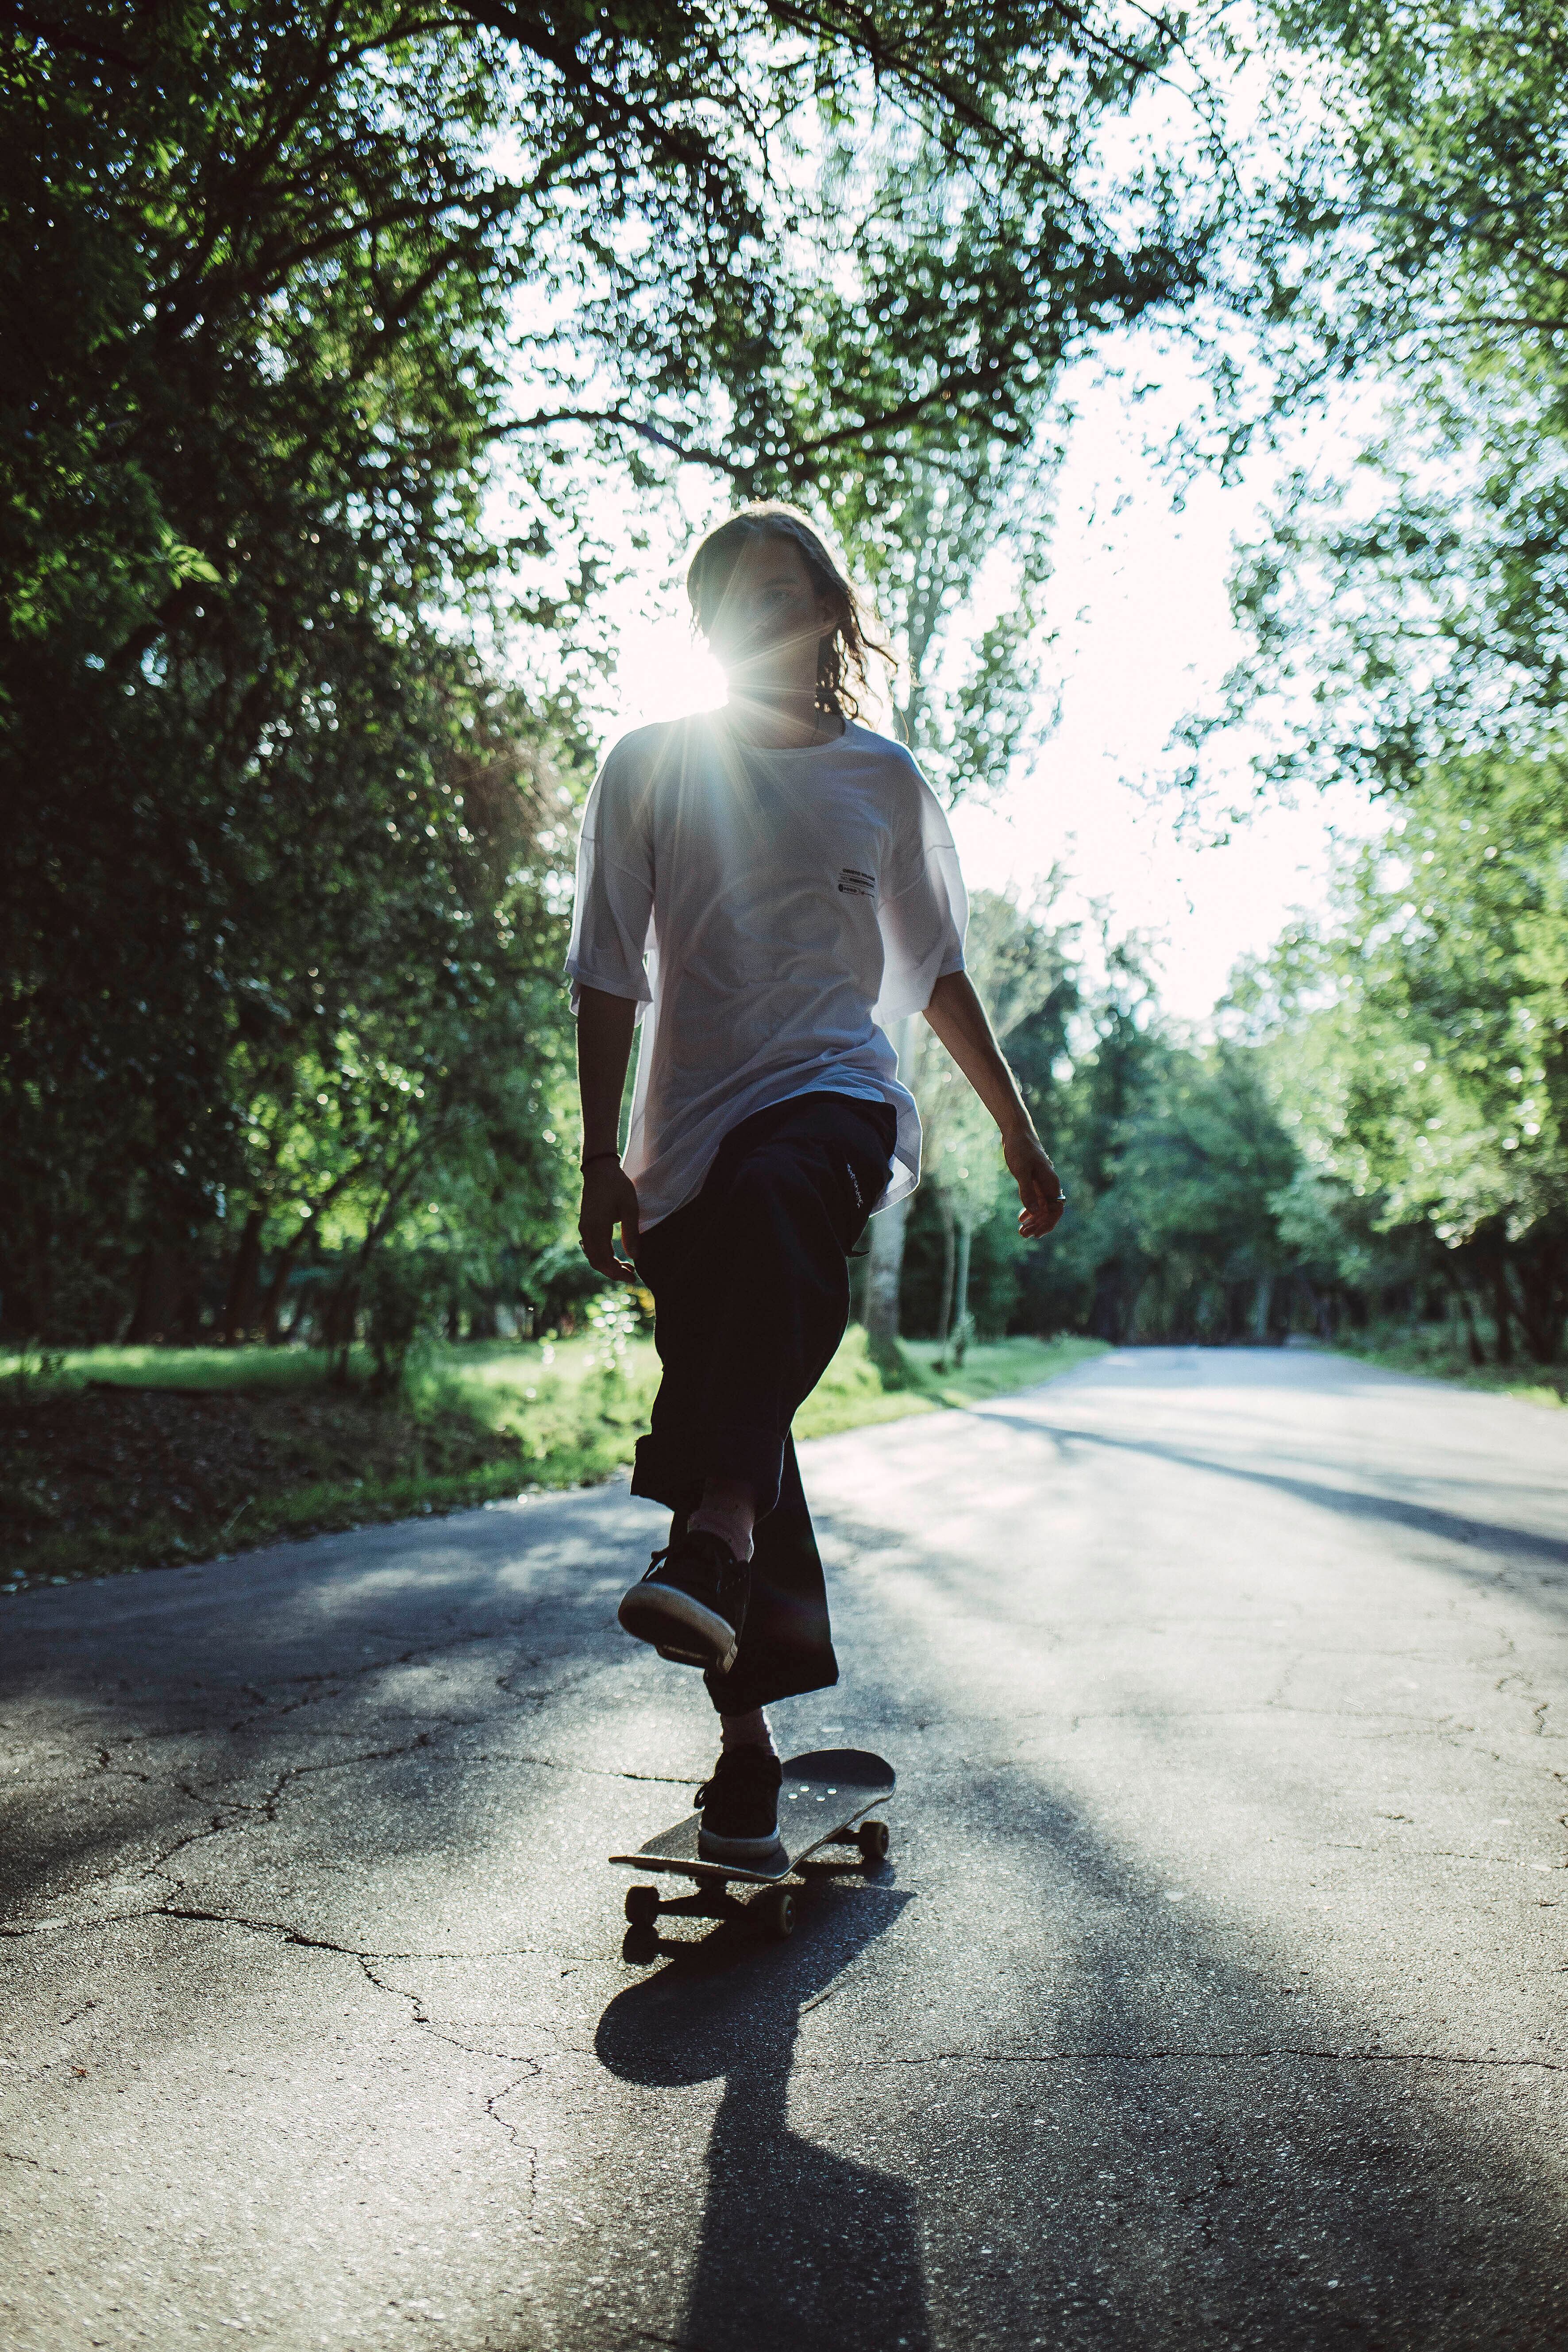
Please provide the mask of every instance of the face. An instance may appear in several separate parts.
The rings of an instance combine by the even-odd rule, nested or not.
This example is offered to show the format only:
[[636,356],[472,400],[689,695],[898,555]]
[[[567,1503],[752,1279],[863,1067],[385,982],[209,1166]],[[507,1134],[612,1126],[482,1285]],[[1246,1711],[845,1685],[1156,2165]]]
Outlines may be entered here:
[[713,654],[731,676],[760,683],[765,678],[789,679],[797,672],[805,682],[815,681],[819,641],[835,628],[837,614],[816,591],[799,547],[789,540],[763,537],[745,541],[710,620],[707,634]]

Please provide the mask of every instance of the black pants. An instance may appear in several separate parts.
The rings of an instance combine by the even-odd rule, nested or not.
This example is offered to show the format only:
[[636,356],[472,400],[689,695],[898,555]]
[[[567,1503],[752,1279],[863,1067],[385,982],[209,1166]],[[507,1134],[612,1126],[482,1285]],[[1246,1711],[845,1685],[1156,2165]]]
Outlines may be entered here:
[[706,1678],[716,1707],[733,1714],[837,1682],[824,1577],[789,1431],[795,1412],[830,1362],[847,1327],[849,1296],[847,1261],[886,1181],[897,1130],[891,1107],[820,1092],[756,1112],[727,1134],[698,1196],[642,1236],[636,1262],[656,1301],[656,1342],[663,1371],[647,1435],[638,1443],[631,1491],[670,1507],[679,1531],[710,1476],[748,1482],[757,1498],[752,1595],[736,1659],[728,1675]]

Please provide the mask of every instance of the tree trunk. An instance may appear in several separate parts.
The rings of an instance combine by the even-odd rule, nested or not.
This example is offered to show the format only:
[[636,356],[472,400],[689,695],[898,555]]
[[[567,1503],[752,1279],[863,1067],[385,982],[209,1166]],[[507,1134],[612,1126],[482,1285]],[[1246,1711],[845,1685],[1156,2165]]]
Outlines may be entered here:
[[350,1383],[352,1349],[356,1337],[363,1253],[358,1261],[350,1261],[341,1273],[329,1296],[322,1321],[322,1338],[330,1355],[329,1378],[334,1386],[346,1387]]
[[1320,1294],[1306,1276],[1298,1274],[1296,1281],[1312,1317],[1317,1336],[1323,1342],[1330,1342],[1333,1336],[1328,1297]]
[[891,1346],[900,1336],[900,1294],[910,1200],[907,1196],[875,1216],[870,1223],[865,1309],[865,1326],[872,1346]]
[[[892,1347],[900,1336],[900,1294],[910,1196],[907,1196],[870,1220],[863,1322],[873,1349]],[[893,1038],[900,1077],[912,1090],[917,1015],[904,1019]]]
[[936,1334],[939,1350],[939,1360],[945,1364],[946,1349],[952,1327],[955,1262],[956,1219],[951,1204],[944,1200],[942,1205],[943,1257]]
[[[262,1334],[265,1344],[270,1347],[279,1343],[279,1323],[289,1281],[300,1248],[310,1228],[302,1224],[283,1248],[276,1260],[261,1313]],[[290,1337],[300,1319],[298,1311],[290,1323]]]
[[1263,1344],[1268,1340],[1269,1318],[1273,1298],[1274,1280],[1272,1275],[1264,1275],[1258,1277],[1253,1302],[1252,1334],[1255,1344]]
[[968,1337],[968,1317],[967,1297],[969,1286],[973,1222],[966,1213],[958,1220],[956,1263],[953,1284],[955,1310],[953,1356],[955,1363],[962,1365]]
[[1500,1248],[1491,1262],[1492,1291],[1496,1331],[1495,1347],[1496,1361],[1500,1366],[1511,1366],[1514,1361],[1512,1329],[1512,1303],[1510,1292],[1505,1257]]
[[1451,1270],[1452,1288],[1459,1307],[1460,1316],[1465,1330],[1468,1360],[1473,1369],[1483,1367],[1486,1362],[1486,1354],[1476,1326],[1473,1304],[1468,1286],[1457,1268]]
[[135,1308],[123,1344],[142,1345],[184,1338],[190,1319],[195,1290],[195,1272],[182,1251],[152,1246],[143,1255]]
[[224,1345],[235,1345],[256,1321],[261,1252],[260,1239],[267,1211],[256,1205],[247,1213],[237,1244],[225,1306],[222,1335]]

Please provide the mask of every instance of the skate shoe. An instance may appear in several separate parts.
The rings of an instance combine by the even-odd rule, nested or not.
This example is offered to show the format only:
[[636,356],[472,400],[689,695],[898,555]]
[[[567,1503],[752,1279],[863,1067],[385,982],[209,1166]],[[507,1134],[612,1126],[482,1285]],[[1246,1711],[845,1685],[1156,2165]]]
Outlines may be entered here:
[[783,1776],[781,1760],[765,1748],[746,1746],[730,1749],[722,1753],[712,1775],[697,1791],[697,1802],[702,1813],[698,1854],[703,1859],[756,1866],[765,1862],[778,1849],[777,1802]]
[[647,1573],[625,1594],[618,1610],[618,1622],[630,1634],[652,1644],[664,1658],[723,1674],[733,1663],[744,1618],[750,1579],[749,1566],[736,1560],[721,1537],[701,1529],[683,1535],[667,1549],[655,1553]]

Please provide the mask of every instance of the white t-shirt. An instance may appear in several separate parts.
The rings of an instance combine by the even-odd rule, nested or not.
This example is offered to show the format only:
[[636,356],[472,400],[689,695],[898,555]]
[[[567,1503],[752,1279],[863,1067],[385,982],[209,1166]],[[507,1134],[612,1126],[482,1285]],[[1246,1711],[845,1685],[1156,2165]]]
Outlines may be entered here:
[[637,730],[610,751],[589,797],[580,839],[574,929],[567,961],[575,1011],[581,985],[637,1001],[642,1038],[624,1165],[638,1191],[640,1225],[647,1229],[696,1195],[726,1132],[754,1112],[805,1093],[823,1090],[893,1105],[899,1118],[895,1160],[879,1208],[912,1191],[920,1173],[920,1120],[886,1028],[926,1006],[937,978],[963,969],[967,902],[952,835],[941,806],[907,750],[856,724],[823,746],[764,751],[734,738],[721,712]]

